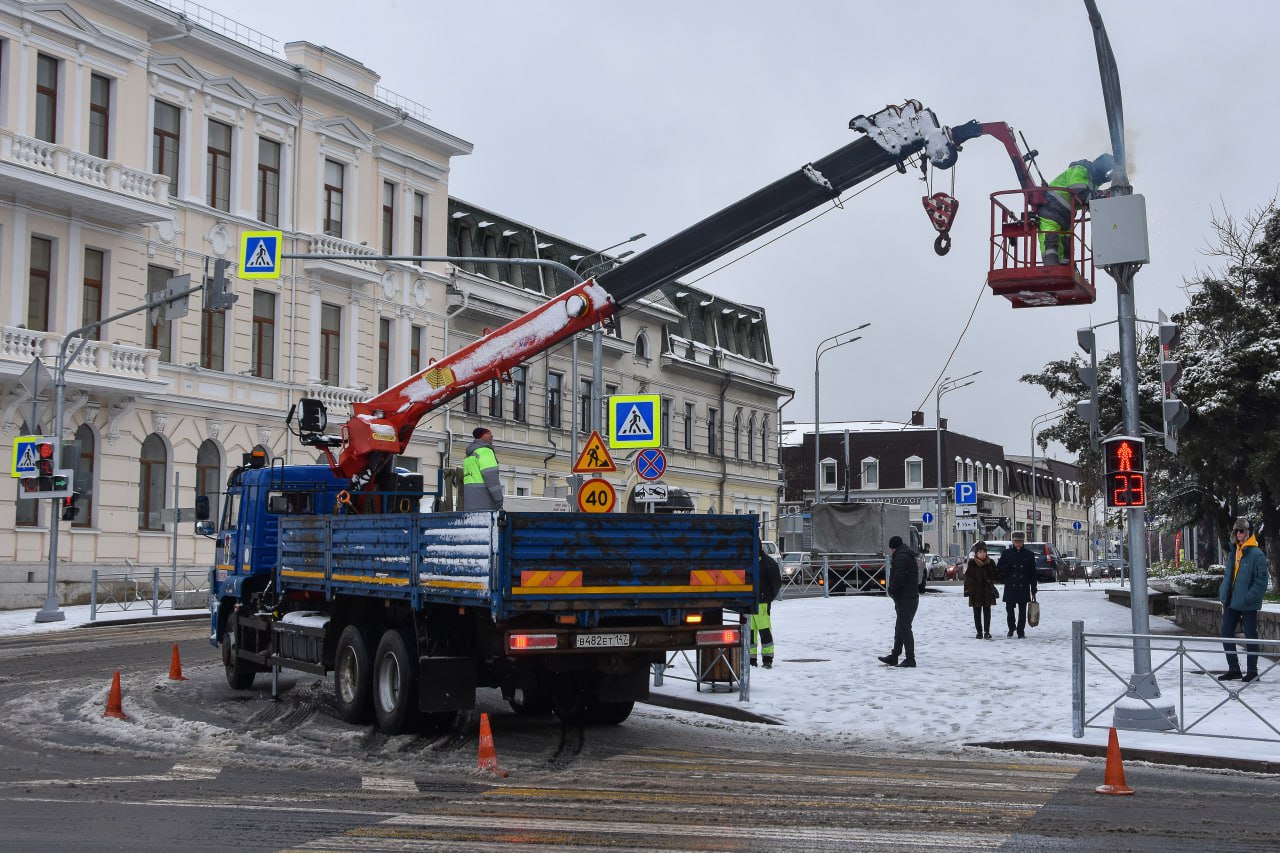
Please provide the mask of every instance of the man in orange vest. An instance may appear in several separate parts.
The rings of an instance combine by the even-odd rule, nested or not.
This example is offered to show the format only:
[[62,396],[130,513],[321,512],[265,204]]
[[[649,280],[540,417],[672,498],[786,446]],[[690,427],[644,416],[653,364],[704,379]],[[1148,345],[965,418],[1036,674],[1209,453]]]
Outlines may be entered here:
[[[1224,608],[1220,636],[1234,640],[1238,626],[1243,629],[1246,639],[1258,639],[1258,616],[1269,580],[1267,559],[1251,532],[1251,524],[1243,517],[1236,521],[1233,531],[1236,547],[1233,565],[1228,567],[1221,585],[1219,596]],[[1218,681],[1239,680],[1250,682],[1258,677],[1258,645],[1247,644],[1247,670],[1241,673],[1235,642],[1223,642],[1229,670],[1218,677]]]

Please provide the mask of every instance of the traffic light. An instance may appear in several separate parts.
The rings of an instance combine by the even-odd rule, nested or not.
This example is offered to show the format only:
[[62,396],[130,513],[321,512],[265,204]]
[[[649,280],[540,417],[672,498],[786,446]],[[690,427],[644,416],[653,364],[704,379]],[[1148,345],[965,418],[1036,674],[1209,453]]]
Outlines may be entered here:
[[224,311],[231,307],[238,299],[238,295],[233,292],[228,272],[231,265],[227,259],[215,259],[213,275],[205,280],[205,310],[214,311]]
[[74,521],[78,515],[80,509],[78,503],[81,495],[79,491],[74,491],[63,499],[61,510],[61,521]]
[[1146,506],[1145,471],[1145,448],[1143,439],[1129,436],[1116,436],[1105,439],[1102,443],[1104,467],[1104,495],[1107,508],[1137,508]]
[[25,496],[43,496],[43,493],[54,491],[54,476],[57,457],[57,445],[53,438],[38,437],[31,445],[32,458],[29,463],[34,469],[33,473],[26,474],[20,478],[20,487]]
[[1078,345],[1091,356],[1091,364],[1077,366],[1077,375],[1090,393],[1090,399],[1076,402],[1076,414],[1089,426],[1090,444],[1097,451],[1100,431],[1099,424],[1098,373],[1095,335],[1092,328],[1087,327],[1076,330]]
[[1170,352],[1178,343],[1181,331],[1178,325],[1170,321],[1163,311],[1159,311],[1158,329],[1160,348],[1160,361],[1162,400],[1162,414],[1164,426],[1164,445],[1172,454],[1177,452],[1177,430],[1184,426],[1189,419],[1189,409],[1181,400],[1176,397],[1175,390],[1182,373],[1182,366],[1180,362],[1170,358]]

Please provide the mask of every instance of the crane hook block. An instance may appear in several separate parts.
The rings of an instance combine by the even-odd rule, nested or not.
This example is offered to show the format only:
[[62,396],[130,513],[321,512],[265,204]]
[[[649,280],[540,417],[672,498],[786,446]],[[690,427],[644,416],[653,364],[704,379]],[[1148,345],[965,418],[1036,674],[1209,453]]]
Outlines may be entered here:
[[952,226],[958,210],[959,204],[958,200],[944,192],[938,192],[930,196],[922,197],[922,203],[933,225],[937,231],[943,234],[949,231]]

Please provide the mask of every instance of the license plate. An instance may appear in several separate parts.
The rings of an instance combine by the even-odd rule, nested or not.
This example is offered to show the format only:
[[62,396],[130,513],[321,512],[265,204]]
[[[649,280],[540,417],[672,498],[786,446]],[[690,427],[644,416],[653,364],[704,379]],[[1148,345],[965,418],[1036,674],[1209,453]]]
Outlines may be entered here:
[[632,640],[632,635],[625,633],[614,633],[610,634],[577,634],[575,640],[577,648],[624,647],[630,647]]

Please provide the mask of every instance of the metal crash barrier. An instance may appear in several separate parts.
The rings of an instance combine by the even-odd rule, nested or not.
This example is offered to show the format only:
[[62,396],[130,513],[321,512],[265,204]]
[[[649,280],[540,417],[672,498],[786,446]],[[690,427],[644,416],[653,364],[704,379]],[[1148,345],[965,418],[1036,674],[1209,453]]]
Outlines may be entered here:
[[747,616],[734,613],[739,620],[741,642],[736,646],[717,646],[701,647],[695,650],[678,650],[672,653],[664,663],[652,664],[653,687],[662,687],[665,679],[694,683],[699,693],[706,686],[710,692],[731,692],[737,686],[740,702],[749,701],[750,667],[746,664],[750,659],[749,651],[750,635]]
[[[1153,655],[1152,675],[1158,678],[1163,674],[1169,692],[1171,676],[1176,673],[1176,726],[1163,733],[1249,741],[1280,742],[1280,719],[1276,715],[1272,694],[1256,689],[1280,664],[1280,640],[1209,637],[1101,633],[1085,634],[1083,621],[1072,622],[1072,705],[1073,737],[1083,737],[1085,728],[1108,730],[1111,719],[1098,720],[1122,700],[1140,700],[1155,711],[1155,705],[1145,698],[1129,696],[1134,642],[1148,644],[1153,653],[1165,653],[1157,664]],[[1251,682],[1218,680],[1219,671],[1225,671],[1223,641],[1236,643],[1236,654],[1244,659],[1250,646],[1255,646],[1259,655],[1259,678]],[[1092,661],[1115,680],[1103,676],[1101,685],[1093,685],[1105,701],[1096,710],[1088,711],[1089,682],[1087,664]]]
[[99,612],[110,611],[150,610],[152,615],[157,615],[162,606],[175,610],[208,608],[210,574],[207,570],[175,571],[164,571],[157,567],[149,571],[113,572],[102,572],[96,569],[91,571],[90,621],[95,621]]

